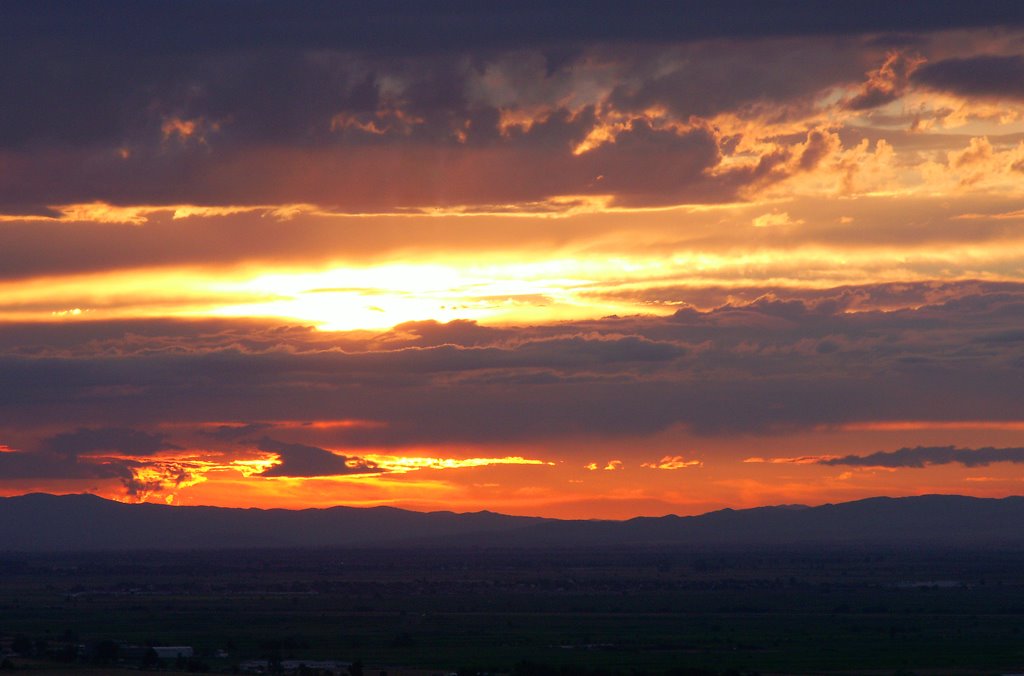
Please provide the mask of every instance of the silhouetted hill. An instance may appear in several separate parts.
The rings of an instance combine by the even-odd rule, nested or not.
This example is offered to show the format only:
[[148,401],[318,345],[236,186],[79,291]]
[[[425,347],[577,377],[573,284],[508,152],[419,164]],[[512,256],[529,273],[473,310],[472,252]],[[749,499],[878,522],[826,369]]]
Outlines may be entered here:
[[902,498],[879,497],[850,502],[812,507],[790,505],[739,510],[726,509],[691,517],[668,516],[657,518],[641,517],[621,522],[607,521],[585,522],[547,521],[530,525],[515,533],[518,543],[536,545],[586,545],[604,543],[625,545],[686,544],[697,546],[721,546],[823,544],[933,545],[966,546],[1024,544],[1024,497],[990,499],[951,495],[928,495]]
[[0,499],[0,550],[19,551],[374,546],[581,546],[688,545],[693,547],[812,544],[845,544],[987,546],[1024,544],[1024,497],[993,499],[937,495],[902,498],[875,498],[816,507],[785,506],[738,510],[727,509],[691,517],[637,518],[625,521],[578,521],[509,516],[487,512],[457,514],[450,512],[421,513],[385,507],[290,510],[235,509],[211,507],[179,507],[149,504],[128,505],[89,495],[34,494]]
[[86,494],[58,496],[46,494],[30,494],[11,498],[0,498],[0,550],[190,549],[414,544],[431,538],[450,537],[479,532],[494,533],[520,528],[540,520],[527,517],[514,517],[485,512],[458,514],[447,512],[420,513],[387,507],[363,508],[339,507],[300,510],[170,506],[153,504],[125,504]]

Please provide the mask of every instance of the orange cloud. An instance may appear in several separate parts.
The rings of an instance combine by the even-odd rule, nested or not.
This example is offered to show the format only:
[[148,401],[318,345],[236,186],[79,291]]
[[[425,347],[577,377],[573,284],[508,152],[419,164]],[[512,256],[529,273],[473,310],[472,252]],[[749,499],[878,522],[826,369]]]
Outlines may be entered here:
[[787,212],[771,212],[760,215],[754,218],[751,223],[755,228],[783,227],[803,224],[805,222],[801,219],[793,220]]
[[186,119],[176,116],[169,116],[164,118],[161,127],[162,139],[166,142],[174,139],[181,143],[193,141],[201,145],[207,145],[207,135],[211,132],[216,132],[220,130],[220,123],[208,121],[202,116]]
[[555,462],[526,458],[521,456],[456,458],[452,458],[421,456],[406,456],[375,454],[363,454],[366,459],[375,463],[382,469],[395,473],[404,473],[422,469],[438,469],[442,470],[492,466],[497,465],[541,465],[554,466]]
[[682,455],[671,456],[665,455],[659,462],[645,463],[641,463],[641,467],[664,470],[677,470],[703,466],[703,462],[695,459],[691,460],[687,460]]
[[821,464],[823,461],[833,459],[839,456],[823,455],[810,455],[806,456],[786,457],[777,457],[767,458],[756,456],[748,457],[743,460],[744,463],[790,464]]
[[866,81],[856,95],[844,101],[842,105],[851,110],[865,110],[885,105],[897,99],[908,86],[911,76],[926,60],[923,56],[916,54],[907,54],[897,51],[892,51],[887,54],[884,62],[878,68],[868,72]]

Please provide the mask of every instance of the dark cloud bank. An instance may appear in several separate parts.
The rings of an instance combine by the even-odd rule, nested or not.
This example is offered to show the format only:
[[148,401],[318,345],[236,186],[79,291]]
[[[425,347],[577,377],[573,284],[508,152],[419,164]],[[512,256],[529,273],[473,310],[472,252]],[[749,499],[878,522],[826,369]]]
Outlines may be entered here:
[[1019,99],[1024,98],[1024,55],[1005,56],[989,55],[950,59],[926,64],[913,74],[913,81],[934,89],[942,90],[968,97]]
[[173,463],[162,463],[163,479],[140,479],[140,470],[153,464],[152,456],[163,451],[182,450],[177,446],[168,442],[163,435],[132,429],[108,427],[81,427],[73,431],[41,438],[32,450],[10,450],[0,453],[0,479],[9,480],[69,479],[78,480],[118,480],[124,487],[127,495],[133,496],[145,491],[182,482],[189,478],[188,470]]
[[[368,420],[379,425],[340,427],[330,433],[334,443],[356,446],[537,441],[592,436],[619,438],[654,433],[680,423],[708,435],[760,434],[861,421],[910,420],[1018,420],[1024,381],[1024,337],[1019,328],[1024,315],[1024,294],[1019,285],[964,283],[961,295],[915,309],[845,312],[852,301],[862,305],[873,294],[889,300],[913,295],[907,287],[840,290],[830,297],[809,291],[807,298],[764,297],[745,305],[727,305],[705,312],[685,308],[668,317],[619,317],[528,327],[484,327],[471,322],[412,322],[378,335],[317,332],[309,328],[216,320],[177,322],[170,320],[2,326],[0,335],[0,425],[9,435],[1,444],[63,456],[100,451],[148,455],[178,442],[157,434],[153,425],[229,421],[253,426],[203,431],[210,443],[257,439],[272,432],[261,420]],[[283,442],[262,442],[282,457],[281,472],[319,471],[321,461],[343,466],[346,459],[286,445],[293,441],[272,431]],[[38,435],[58,423],[71,431]],[[935,294],[933,285],[921,285],[919,294]]]
[[533,46],[594,40],[671,41],[715,38],[915,31],[998,25],[1017,25],[1024,22],[1024,11],[1015,3],[987,0],[971,2],[909,0],[895,5],[884,0],[863,0],[855,5],[801,2],[790,0],[729,0],[712,4],[696,2],[667,3],[654,0],[549,3],[542,0],[483,3],[468,0],[447,0],[427,4],[410,0],[388,0],[369,4],[351,1],[301,0],[284,4],[269,0],[257,0],[245,3],[196,0],[154,0],[141,5],[125,0],[103,2],[104,12],[97,12],[95,4],[65,0],[6,4],[2,36],[16,44],[78,43],[97,47],[113,44],[144,51],[191,52],[222,48],[311,46],[317,48],[340,47],[378,51],[458,50],[529,45]]
[[921,468],[932,465],[960,464],[966,467],[984,467],[994,463],[1005,462],[1019,464],[1024,462],[1024,448],[1019,447],[999,448],[988,447],[973,449],[943,446],[941,447],[922,447],[904,448],[888,452],[882,451],[863,456],[853,455],[820,460],[820,464],[868,467],[913,468]]
[[307,477],[378,473],[382,471],[374,464],[362,459],[345,457],[321,448],[301,444],[287,443],[264,437],[257,445],[257,449],[277,454],[280,463],[261,473],[263,477]]
[[[522,202],[562,195],[612,194],[619,204],[648,205],[731,200],[749,188],[786,177],[774,155],[754,171],[725,171],[713,179],[706,174],[730,143],[700,126],[676,133],[634,122],[615,143],[578,156],[570,151],[609,114],[635,115],[662,105],[676,121],[770,105],[781,120],[806,108],[810,97],[833,86],[856,84],[886,56],[877,34],[904,37],[940,29],[1022,25],[1024,8],[1014,3],[892,2],[824,3],[735,1],[724,3],[528,3],[134,2],[56,2],[5,4],[0,11],[0,101],[0,210],[9,214],[53,214],[49,206],[100,200],[120,204],[251,204],[308,202],[356,212],[410,207]],[[921,84],[973,94],[1007,87],[1020,67],[1009,57],[973,57],[974,61],[929,64],[917,77]],[[567,105],[565,84],[586,64],[612,67],[619,80],[604,100]],[[501,133],[501,110],[526,111],[547,109],[531,126]],[[509,102],[479,91],[479,83],[495,76],[515,93]]]

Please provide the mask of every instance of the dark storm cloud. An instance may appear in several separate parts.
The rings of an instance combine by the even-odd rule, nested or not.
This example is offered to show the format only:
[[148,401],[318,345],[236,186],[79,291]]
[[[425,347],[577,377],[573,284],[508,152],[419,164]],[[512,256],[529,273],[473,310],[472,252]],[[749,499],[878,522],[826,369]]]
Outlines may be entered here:
[[218,440],[227,441],[251,438],[253,434],[273,428],[273,425],[268,423],[249,423],[241,425],[218,425],[211,429],[205,429],[200,431],[201,434]]
[[394,0],[372,3],[307,0],[285,3],[263,0],[242,4],[196,0],[154,0],[143,5],[125,0],[102,3],[102,13],[94,3],[54,0],[31,3],[6,3],[2,35],[7,41],[43,41],[123,45],[132,50],[202,51],[221,48],[310,46],[316,48],[345,46],[376,51],[456,50],[600,40],[674,41],[726,37],[837,34],[931,30],[993,25],[1015,25],[1024,22],[1024,11],[1014,3],[986,0],[969,3],[908,0],[895,7],[884,0],[864,0],[854,5],[835,3],[808,4],[791,0],[730,0],[712,4],[692,2],[666,3],[655,0],[550,3],[539,0],[487,3],[453,0],[425,4],[414,0]]
[[106,453],[136,456],[148,456],[166,450],[181,450],[176,446],[170,443],[161,435],[132,429],[116,428],[80,428],[75,431],[56,435],[44,441],[44,448],[48,451],[70,457],[99,453]]
[[119,481],[130,495],[134,495],[144,487],[137,477],[137,471],[144,463],[129,460],[105,459],[96,461],[80,459],[71,456],[46,452],[9,451],[0,454],[0,480],[82,479],[101,480],[113,479]]
[[[395,208],[537,201],[560,195],[619,195],[623,203],[716,202],[733,198],[744,180],[713,181],[703,174],[719,161],[718,144],[711,130],[698,128],[680,133],[652,128],[639,120],[618,135],[617,142],[574,156],[569,138],[552,145],[531,143],[528,135],[485,147],[462,146],[451,140],[435,144],[400,138],[391,144],[345,146],[328,144],[318,147],[246,145],[220,150],[214,138],[209,147],[197,146],[150,155],[121,157],[114,153],[81,150],[10,154],[5,158],[13,171],[0,183],[0,204],[10,201],[64,204],[100,201],[119,204],[320,204],[350,212],[391,210]],[[545,133],[543,126],[529,133]]]
[[[228,321],[72,323],[42,329],[9,327],[0,330],[0,381],[0,424],[15,447],[40,447],[36,430],[61,419],[64,425],[152,430],[169,421],[183,428],[209,421],[231,422],[235,428],[252,421],[366,420],[380,424],[343,426],[316,433],[340,447],[553,440],[575,436],[621,437],[654,433],[679,423],[701,434],[730,435],[810,428],[862,421],[913,420],[1018,420],[1024,368],[1015,334],[1024,319],[1024,286],[964,281],[947,285],[878,285],[823,291],[778,290],[745,304],[727,304],[704,311],[686,308],[669,317],[619,317],[522,327],[481,327],[469,322],[411,322],[379,335],[322,333],[299,327]],[[33,341],[33,356],[26,356],[21,341]],[[874,300],[886,306],[886,312],[868,308]],[[332,458],[309,450],[302,458]]]
[[629,65],[626,80],[612,91],[609,102],[619,110],[642,111],[653,106],[662,106],[682,120],[692,115],[707,117],[726,111],[754,112],[757,105],[772,104],[775,119],[807,112],[812,96],[827,87],[839,83],[855,83],[861,79],[868,64],[862,43],[856,40],[832,38],[826,41],[809,39],[798,43],[791,41],[763,42],[751,44],[738,41],[704,43],[682,46],[667,54],[655,52],[643,55],[645,59],[624,51],[616,56]]
[[140,486],[134,470],[139,464],[128,461],[114,460],[102,462],[93,462],[79,461],[62,455],[34,452],[11,451],[0,454],[0,480],[11,480],[80,479],[103,480],[111,479],[118,480],[130,494],[134,494]]
[[1017,447],[1001,448],[985,447],[976,449],[960,448],[949,446],[941,447],[924,447],[902,448],[895,451],[882,451],[863,456],[852,455],[836,458],[822,459],[819,464],[836,466],[840,465],[847,466],[905,468],[921,468],[932,465],[960,464],[966,467],[983,467],[995,463],[1006,462],[1018,464],[1024,463],[1024,448]]
[[[741,172],[714,182],[701,175],[717,161],[718,140],[702,129],[678,135],[636,124],[613,143],[578,157],[569,152],[595,126],[595,106],[626,113],[662,104],[679,120],[772,102],[774,118],[800,114],[816,91],[858,81],[866,68],[862,39],[832,37],[1022,23],[1024,8],[1002,3],[910,3],[894,13],[887,2],[809,6],[798,2],[761,3],[747,0],[721,4],[611,3],[444,3],[222,2],[7,3],[0,11],[0,120],[0,209],[6,213],[46,214],[48,206],[98,200],[121,204],[239,204],[308,202],[352,211],[537,201],[555,195],[612,194],[629,205],[732,200],[745,186]],[[497,102],[469,95],[472,87],[503,59],[515,62],[537,56],[540,70],[517,81],[512,110],[530,101],[551,110],[528,129],[500,131]],[[612,63],[623,78],[606,102],[590,101],[566,110],[560,102],[574,86],[558,88],[555,81],[585,63]]]
[[[0,453],[0,480],[90,480],[94,481],[115,480],[122,485],[127,496],[137,496],[147,492],[180,485],[192,478],[192,473],[187,468],[175,463],[149,463],[142,461],[110,458],[84,459],[66,455],[46,452],[10,451]],[[142,478],[145,469],[157,469],[157,475],[150,471],[147,478]]]
[[926,64],[913,74],[912,80],[919,85],[968,97],[1009,98],[1024,99],[1024,54],[1006,56],[986,55],[963,58],[953,58]]
[[274,453],[278,456],[280,463],[262,472],[259,476],[272,477],[308,477],[379,473],[383,471],[373,463],[360,458],[342,456],[321,448],[299,444],[286,443],[265,437],[258,444],[258,450]]
[[715,201],[726,198],[727,191],[716,198],[702,179],[704,172],[717,164],[720,157],[717,141],[710,130],[698,128],[680,135],[672,131],[653,129],[647,122],[638,121],[631,124],[628,129],[618,134],[614,143],[605,144],[580,156],[574,164],[582,168],[581,184],[574,189],[559,191],[563,194],[612,193],[616,198],[616,203],[624,205],[670,203],[689,200],[702,201],[708,199]]
[[92,464],[80,464],[74,459],[63,455],[37,452],[8,451],[0,454],[0,479],[75,478],[98,478],[97,473],[103,473],[105,469]]

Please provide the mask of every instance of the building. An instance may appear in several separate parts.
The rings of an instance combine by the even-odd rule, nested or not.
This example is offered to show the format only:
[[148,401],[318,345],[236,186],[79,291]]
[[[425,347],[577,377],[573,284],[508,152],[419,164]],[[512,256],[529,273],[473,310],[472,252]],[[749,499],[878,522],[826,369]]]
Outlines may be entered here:
[[160,660],[188,659],[194,657],[194,649],[190,646],[153,646],[152,649]]

